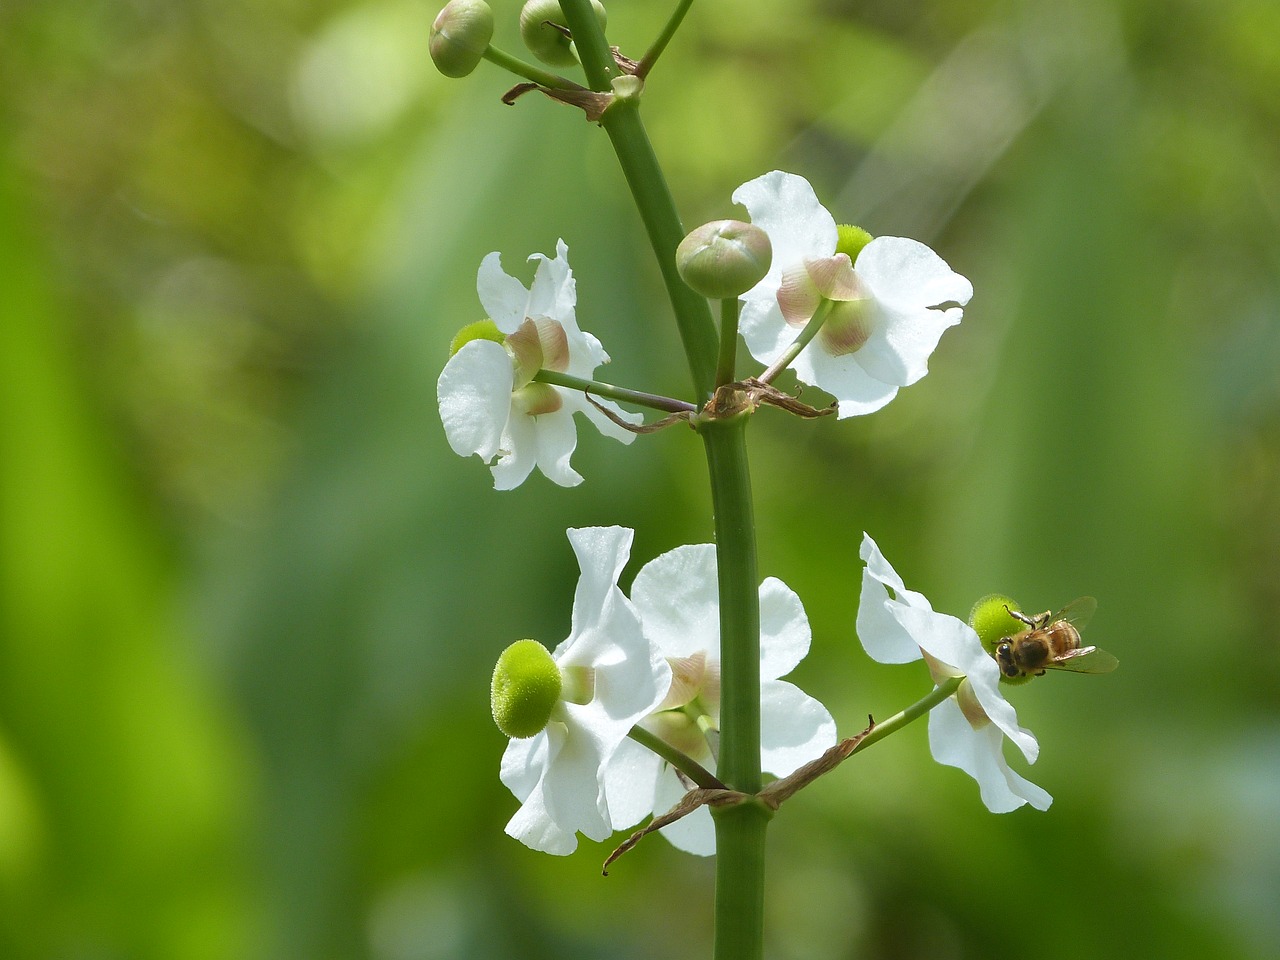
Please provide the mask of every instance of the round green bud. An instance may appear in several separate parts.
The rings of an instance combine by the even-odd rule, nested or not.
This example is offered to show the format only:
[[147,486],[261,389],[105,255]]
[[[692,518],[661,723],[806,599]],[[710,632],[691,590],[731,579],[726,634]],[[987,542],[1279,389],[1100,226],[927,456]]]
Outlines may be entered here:
[[836,252],[848,254],[851,262],[856,263],[857,257],[865,246],[873,239],[872,235],[860,227],[849,225],[838,225],[838,238]]
[[455,336],[450,344],[449,353],[450,357],[454,356],[463,346],[474,340],[489,340],[501,344],[505,342],[505,337],[492,320],[487,318],[463,327]]
[[769,271],[772,258],[771,242],[765,231],[752,224],[734,220],[720,220],[705,224],[691,231],[679,245],[676,252],[676,262],[679,273],[687,285],[700,294],[711,299],[728,299],[737,297],[754,287]]
[[1009,611],[1020,611],[1020,606],[1009,597],[1001,594],[990,594],[978,600],[972,608],[969,621],[988,653],[994,656],[999,644],[1002,640],[1026,629],[1026,625],[1011,615]]
[[450,0],[433,22],[429,37],[429,53],[438,70],[447,77],[458,78],[469,75],[479,63],[488,48],[494,32],[494,19],[491,9],[484,0]]
[[512,644],[501,654],[495,667],[491,687],[491,704],[494,721],[503,734],[519,739],[533,737],[545,728],[560,697],[562,681],[559,669],[547,648],[533,639],[524,639]]
[[[558,67],[576,66],[578,59],[569,38],[559,27],[568,27],[559,0],[528,0],[520,12],[519,29],[523,41],[532,54],[545,64]],[[598,0],[592,0],[592,5],[602,30],[606,27],[607,17],[605,9]]]

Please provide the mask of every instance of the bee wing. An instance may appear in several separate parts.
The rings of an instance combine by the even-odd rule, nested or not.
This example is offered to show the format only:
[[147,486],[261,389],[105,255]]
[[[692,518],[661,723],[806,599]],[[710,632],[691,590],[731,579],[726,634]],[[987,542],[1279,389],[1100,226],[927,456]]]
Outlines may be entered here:
[[1099,674],[1113,671],[1118,665],[1118,659],[1101,649],[1091,646],[1073,650],[1045,664],[1046,668],[1086,674]]
[[1082,631],[1097,610],[1097,601],[1095,597],[1087,596],[1078,598],[1067,605],[1054,615],[1050,623],[1065,620],[1073,625],[1077,631]]

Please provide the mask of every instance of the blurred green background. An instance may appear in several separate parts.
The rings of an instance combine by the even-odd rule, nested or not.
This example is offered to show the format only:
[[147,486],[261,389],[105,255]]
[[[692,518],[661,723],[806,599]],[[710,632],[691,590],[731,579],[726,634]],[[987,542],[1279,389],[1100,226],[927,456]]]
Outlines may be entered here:
[[[456,328],[481,316],[473,284],[480,258],[497,248],[511,273],[564,236],[579,280],[579,320],[606,343],[612,381],[684,396],[687,376],[657,275],[603,133],[547,99],[498,102],[513,79],[486,65],[465,82],[435,76],[425,54],[435,4],[409,0],[13,0],[0,11],[0,957],[80,960],[709,957],[712,867],[651,838],[601,879],[602,844],[561,860],[529,852],[501,832],[516,803],[496,779],[504,740],[488,720],[487,679],[497,652],[519,636],[556,643],[567,634],[576,570],[565,527],[617,523],[637,528],[632,567],[712,530],[699,441],[674,429],[624,447],[582,430],[575,491],[535,478],[499,495],[481,463],[451,455],[435,413],[435,382]],[[1272,0],[733,0],[702,0],[648,85],[645,115],[688,225],[732,214],[731,189],[776,166],[807,176],[839,220],[928,241],[977,289],[962,325],[945,336],[928,377],[872,418],[809,423],[762,411],[752,430],[762,569],[798,590],[814,624],[815,649],[793,678],[829,706],[846,733],[921,696],[924,670],[873,666],[852,636],[863,529],[937,608],[964,615],[976,596],[999,589],[1040,610],[1092,592],[1102,603],[1087,635],[1123,661],[1106,679],[1055,675],[1016,691],[1014,703],[1043,746],[1030,777],[1056,796],[1051,811],[988,815],[966,776],[929,760],[923,723],[870,751],[794,800],[770,831],[770,958],[1274,958],[1280,947],[1280,330],[1280,6]],[[610,40],[639,56],[672,3],[612,0]],[[495,0],[499,44],[516,51],[516,0]]]

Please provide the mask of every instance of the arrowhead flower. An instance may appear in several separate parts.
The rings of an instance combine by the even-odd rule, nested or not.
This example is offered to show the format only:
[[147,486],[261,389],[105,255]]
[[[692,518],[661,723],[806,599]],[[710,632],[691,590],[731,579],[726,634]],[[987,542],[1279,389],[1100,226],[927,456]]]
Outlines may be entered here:
[[804,178],[776,170],[740,186],[731,198],[748,209],[753,223],[767,231],[774,254],[769,274],[743,296],[740,328],[750,353],[766,366],[780,359],[826,300],[831,308],[814,340],[803,349],[790,366],[802,382],[819,387],[836,397],[838,418],[872,413],[890,402],[901,387],[915,383],[927,373],[927,362],[945,329],[961,322],[962,308],[972,296],[972,286],[923,243],[901,237],[870,238],[855,228],[839,228]]
[[[450,447],[461,456],[478,455],[491,466],[497,490],[510,490],[520,485],[536,467],[560,486],[575,486],[584,479],[569,464],[577,442],[573,413],[582,412],[602,433],[629,444],[635,436],[611,421],[577,391],[532,380],[543,369],[591,380],[596,367],[610,360],[597,338],[580,330],[575,320],[576,286],[567,258],[567,246],[560,240],[554,260],[537,253],[529,258],[538,262],[531,288],[503,272],[498,252],[487,255],[478,270],[477,294],[502,340],[475,338],[461,346],[447,363],[437,383],[440,413]],[[622,410],[608,400],[595,401],[629,423],[640,423],[642,416]]]
[[[670,668],[646,640],[637,614],[616,583],[627,561],[633,537],[632,530],[616,527],[571,529],[567,533],[582,571],[574,599],[571,633],[550,655],[564,682],[543,729],[528,738],[512,738],[502,758],[500,778],[522,804],[505,831],[533,849],[564,856],[576,850],[578,831],[593,840],[605,840],[613,831],[602,771],[634,725],[656,708],[667,693],[671,679]],[[495,674],[495,714],[519,715],[517,711],[499,709],[500,688],[512,686]],[[540,677],[536,698],[546,689]]]
[[[669,694],[641,724],[714,773],[720,714],[719,605],[715,546],[705,544],[681,546],[645,564],[632,585],[632,601],[640,616],[645,635],[672,667],[673,678]],[[759,588],[761,631],[761,761],[763,771],[784,777],[836,744],[835,723],[824,705],[781,678],[799,664],[808,651],[812,635],[800,598],[778,579],[768,577]],[[667,812],[688,790],[671,766],[630,739],[621,744],[605,773],[610,813],[616,830],[630,827],[647,815]],[[714,829],[708,809],[703,807],[660,831],[678,848],[701,856],[715,853]]]
[[978,782],[982,799],[991,812],[1010,812],[1026,803],[1045,811],[1053,800],[1048,793],[1011,770],[1003,757],[1003,738],[1012,739],[1030,763],[1038,757],[1038,744],[1034,736],[1018,724],[1016,713],[1000,692],[1000,670],[971,626],[958,618],[935,612],[925,597],[907,588],[871,538],[865,533],[860,554],[865,563],[856,632],[869,656],[880,663],[905,663],[924,658],[937,684],[961,675],[965,679],[955,694],[929,713],[929,737],[932,756],[941,763],[962,769]]

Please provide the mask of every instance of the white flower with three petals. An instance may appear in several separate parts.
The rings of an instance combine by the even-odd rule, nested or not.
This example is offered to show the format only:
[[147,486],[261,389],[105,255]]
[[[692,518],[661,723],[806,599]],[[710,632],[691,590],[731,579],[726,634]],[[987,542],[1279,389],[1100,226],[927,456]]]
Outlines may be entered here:
[[[641,618],[645,635],[673,667],[671,693],[642,724],[714,773],[716,763],[714,746],[720,718],[720,630],[716,554],[714,544],[683,545],[650,561],[636,576],[631,592],[632,601]],[[797,666],[810,649],[811,630],[799,597],[777,578],[767,578],[760,587],[761,764],[764,771],[782,778],[837,743],[835,724],[825,706],[792,684],[779,679]],[[621,744],[605,773],[610,812],[616,829],[626,829],[648,815],[665,813],[688,791],[672,767],[631,739]],[[708,810],[703,807],[661,830],[673,845],[692,854],[710,855],[715,852],[714,828]],[[705,715],[701,728],[690,714]]]
[[[481,338],[466,343],[449,359],[437,383],[440,413],[449,444],[461,457],[475,454],[491,465],[496,489],[507,490],[520,486],[536,465],[549,479],[562,486],[575,486],[584,479],[569,464],[577,441],[573,414],[580,411],[606,435],[630,444],[635,437],[595,408],[581,392],[531,380],[541,368],[590,380],[596,368],[610,360],[597,338],[579,329],[575,320],[576,286],[567,258],[567,245],[560,239],[554,260],[537,253],[528,259],[538,261],[534,279],[529,289],[502,270],[498,252],[486,255],[478,271],[477,292],[487,314],[505,338],[504,344]],[[610,401],[597,401],[627,423],[641,423],[641,415],[623,411]]]
[[858,251],[856,262],[838,251],[838,227],[804,178],[777,170],[740,185],[731,198],[748,209],[752,223],[767,231],[774,254],[769,274],[743,296],[740,329],[750,353],[766,366],[775,363],[793,343],[824,299],[835,303],[822,328],[790,365],[801,382],[816,386],[836,397],[839,418],[871,413],[890,402],[901,387],[915,383],[927,373],[927,362],[945,329],[961,322],[962,308],[972,296],[972,286],[924,244],[902,237],[877,237]]
[[860,554],[865,563],[856,631],[869,657],[881,663],[906,663],[924,658],[937,684],[954,677],[966,677],[955,694],[929,713],[929,738],[932,755],[938,762],[962,769],[977,781],[983,802],[993,813],[1009,812],[1027,803],[1040,810],[1047,810],[1053,799],[1048,793],[1010,769],[1003,755],[1003,742],[1006,737],[1015,743],[1030,763],[1038,757],[1038,744],[1033,734],[1019,725],[1015,710],[1000,693],[1000,670],[971,626],[958,618],[935,612],[924,596],[907,588],[874,542],[865,532]]
[[604,769],[633,726],[658,706],[670,688],[671,670],[646,639],[638,615],[616,583],[628,559],[633,537],[632,530],[616,526],[574,529],[567,532],[582,571],[575,593],[570,635],[551,654],[573,696],[556,703],[546,728],[529,739],[511,739],[501,761],[501,780],[523,804],[505,828],[507,833],[534,849],[564,856],[576,850],[578,831],[597,842],[606,839],[614,829],[603,780]]

